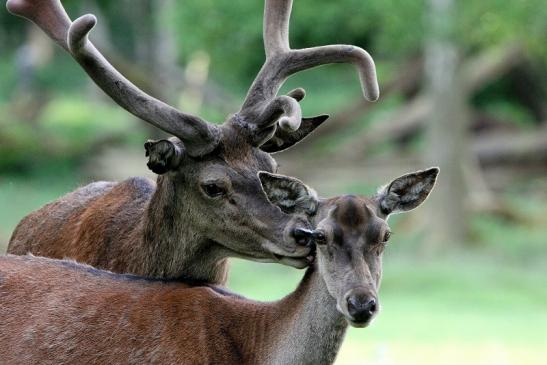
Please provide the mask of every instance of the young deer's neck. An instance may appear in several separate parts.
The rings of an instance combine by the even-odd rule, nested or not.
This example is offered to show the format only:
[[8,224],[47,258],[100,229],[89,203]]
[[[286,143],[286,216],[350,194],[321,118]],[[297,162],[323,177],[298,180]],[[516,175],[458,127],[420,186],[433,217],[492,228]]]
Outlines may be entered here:
[[220,254],[217,244],[204,237],[202,233],[196,230],[191,218],[193,213],[191,207],[180,186],[174,183],[170,177],[160,176],[157,181],[157,188],[150,201],[143,220],[143,253],[146,257],[145,269],[150,277],[156,277],[184,279],[191,282],[200,283],[225,284],[227,271],[227,259]]
[[316,269],[309,268],[296,291],[273,305],[279,309],[275,312],[278,318],[271,318],[274,323],[268,323],[265,331],[270,332],[267,336],[270,357],[264,362],[271,364],[332,364],[334,361],[346,332],[347,323],[341,314],[336,310],[336,301],[329,293],[324,281]]

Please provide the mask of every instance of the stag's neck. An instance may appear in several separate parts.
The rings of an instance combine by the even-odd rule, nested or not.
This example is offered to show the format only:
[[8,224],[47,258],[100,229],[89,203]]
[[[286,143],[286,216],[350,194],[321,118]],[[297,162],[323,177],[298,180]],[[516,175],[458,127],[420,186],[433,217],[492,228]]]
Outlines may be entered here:
[[264,330],[268,332],[267,338],[270,356],[263,362],[270,364],[332,364],[338,352],[347,328],[347,324],[344,318],[336,309],[336,301],[330,295],[324,281],[316,269],[310,268],[306,273],[297,290],[282,300],[274,304],[276,308],[275,314],[278,318],[270,318],[275,323],[269,323]]
[[216,243],[204,237],[200,232],[195,229],[195,225],[192,221],[192,213],[183,192],[169,177],[159,176],[157,183],[157,188],[149,203],[142,223],[144,248],[143,253],[146,257],[144,266],[147,276],[154,277],[181,279],[191,283],[224,284],[226,280],[227,268],[227,260],[221,253]]

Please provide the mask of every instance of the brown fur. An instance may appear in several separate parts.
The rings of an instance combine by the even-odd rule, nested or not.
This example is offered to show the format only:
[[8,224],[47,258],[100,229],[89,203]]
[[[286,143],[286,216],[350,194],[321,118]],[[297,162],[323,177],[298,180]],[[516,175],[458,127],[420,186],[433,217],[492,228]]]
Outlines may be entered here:
[[283,322],[290,319],[292,313],[287,309],[297,307],[295,294],[275,303],[259,303],[208,287],[190,287],[179,282],[151,281],[143,278],[113,274],[70,262],[27,256],[6,256],[0,258],[0,358],[7,364],[220,364],[268,364],[266,350],[274,342]]

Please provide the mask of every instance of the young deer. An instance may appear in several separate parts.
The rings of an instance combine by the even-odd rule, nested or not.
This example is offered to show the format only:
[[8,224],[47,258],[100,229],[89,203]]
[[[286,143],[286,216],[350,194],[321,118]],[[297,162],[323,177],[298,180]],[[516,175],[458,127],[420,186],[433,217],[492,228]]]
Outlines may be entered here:
[[381,275],[381,256],[390,235],[387,219],[390,214],[409,210],[421,205],[433,187],[439,169],[433,168],[397,178],[373,197],[344,196],[318,200],[314,192],[296,179],[265,173],[260,175],[270,199],[289,212],[313,209],[315,229],[306,233],[317,243],[316,259],[295,291],[279,301],[267,303],[255,302],[226,292],[213,286],[189,287],[185,284],[110,273],[68,261],[58,261],[45,258],[8,256],[0,259],[0,359],[10,364],[89,364],[93,363],[110,364],[331,364],[335,358],[349,324],[355,327],[366,327],[379,310],[378,291]]
[[279,262],[302,268],[309,250],[299,232],[308,227],[306,222],[284,213],[268,202],[257,176],[258,171],[275,172],[276,164],[269,154],[288,148],[300,141],[327,119],[326,115],[302,119],[299,101],[305,96],[302,89],[295,89],[287,95],[276,96],[283,82],[294,73],[328,63],[351,63],[357,67],[366,98],[375,101],[378,97],[378,87],[373,59],[363,49],[346,45],[333,45],[302,49],[290,49],[288,31],[292,0],[266,0],[264,18],[264,40],[266,60],[249,90],[241,109],[219,126],[179,111],[144,93],[114,69],[87,38],[96,21],[94,15],[85,15],[71,22],[59,0],[7,0],[7,7],[10,12],[31,20],[76,60],[102,90],[127,111],[176,137],[145,143],[149,168],[160,175],[156,184],[141,178],[133,178],[120,183],[98,182],[85,186],[30,214],[19,223],[10,240],[8,252],[14,254],[31,254],[56,258],[69,258],[115,272],[129,273],[158,278],[184,278],[198,282],[225,283],[227,267],[226,257],[241,257],[258,261]]

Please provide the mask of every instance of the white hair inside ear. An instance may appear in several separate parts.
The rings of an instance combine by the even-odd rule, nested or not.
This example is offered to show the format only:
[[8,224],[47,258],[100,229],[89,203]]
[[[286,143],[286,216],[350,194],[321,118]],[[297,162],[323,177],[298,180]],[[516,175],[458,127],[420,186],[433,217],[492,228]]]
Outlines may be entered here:
[[386,186],[380,188],[375,198],[378,203],[379,212],[387,217],[390,214],[404,212],[414,209],[423,203],[429,195],[435,184],[439,171],[438,167],[434,167],[426,170],[418,171],[398,177]]
[[264,172],[259,172],[258,176],[262,184],[263,189],[270,202],[279,207],[284,211],[288,213],[304,213],[312,216],[317,211],[318,203],[317,193],[312,189],[296,178]]

